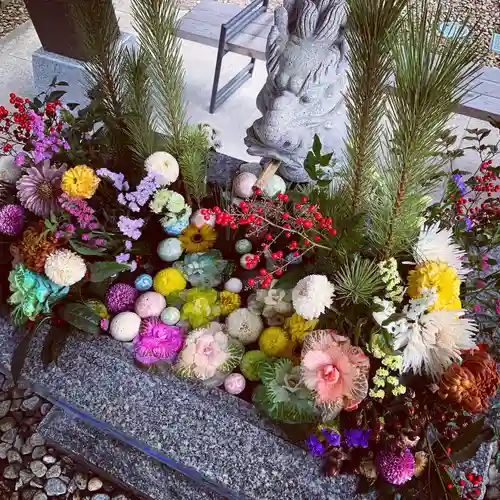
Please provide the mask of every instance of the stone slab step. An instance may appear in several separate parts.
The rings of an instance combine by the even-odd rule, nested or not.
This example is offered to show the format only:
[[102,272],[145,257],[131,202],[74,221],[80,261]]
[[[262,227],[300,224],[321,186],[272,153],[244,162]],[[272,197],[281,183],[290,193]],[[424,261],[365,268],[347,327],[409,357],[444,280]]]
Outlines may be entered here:
[[137,494],[153,500],[224,500],[222,496],[207,489],[129,445],[111,437],[106,433],[67,413],[54,406],[38,427],[38,432],[42,434],[50,444],[69,455],[112,478]]

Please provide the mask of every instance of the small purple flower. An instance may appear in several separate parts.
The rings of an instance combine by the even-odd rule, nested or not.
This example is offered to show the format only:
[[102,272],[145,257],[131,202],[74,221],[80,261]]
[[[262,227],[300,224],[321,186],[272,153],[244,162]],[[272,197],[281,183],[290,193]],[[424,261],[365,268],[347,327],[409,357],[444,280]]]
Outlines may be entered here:
[[126,240],[125,243],[125,249],[127,250],[131,250],[133,244],[131,240]]
[[325,452],[326,450],[324,445],[320,441],[317,436],[313,435],[311,435],[306,439],[305,443],[307,447],[310,454],[314,456],[322,456]]
[[109,325],[109,319],[103,318],[100,321],[100,328],[105,331],[108,331]]
[[92,242],[94,246],[98,247],[102,247],[106,245],[106,243],[105,239],[101,238],[94,238]]
[[466,226],[465,231],[468,232],[471,230],[472,226],[472,222],[470,218],[466,217],[464,219]]
[[326,428],[322,428],[321,431],[324,437],[328,443],[332,446],[336,447],[340,446],[340,442],[341,440],[340,435],[336,432],[330,429]]
[[348,447],[357,447],[368,448],[368,442],[371,432],[371,428],[365,431],[362,429],[350,429],[344,432],[344,441]]
[[131,202],[129,205],[129,209],[134,212],[138,212],[140,211],[140,207],[134,202]]
[[415,468],[415,460],[410,448],[406,448],[399,452],[386,451],[378,453],[376,460],[377,468],[384,480],[391,484],[398,485],[403,484],[412,479]]
[[10,236],[14,236],[20,233],[23,228],[24,224],[24,212],[23,208],[19,205],[13,204],[9,204],[0,209],[0,233],[2,233]]
[[21,166],[24,164],[25,160],[26,153],[22,152],[20,152],[16,154],[14,162],[16,166]]
[[141,219],[134,219],[121,215],[118,222],[118,227],[123,234],[134,240],[140,239],[141,233],[140,228],[142,228],[144,224],[144,220],[140,218]]
[[87,233],[85,233],[81,235],[81,240],[84,241],[88,241],[89,239],[89,234]]
[[459,174],[454,174],[453,173],[452,178],[455,184],[459,190],[462,196],[464,196],[466,192],[466,188],[465,184],[462,180],[462,176]]
[[115,257],[115,261],[118,263],[125,263],[129,261],[130,259],[130,254],[126,253],[121,253]]
[[137,262],[134,260],[132,260],[129,265],[130,265],[130,270],[131,272],[135,272],[137,268]]

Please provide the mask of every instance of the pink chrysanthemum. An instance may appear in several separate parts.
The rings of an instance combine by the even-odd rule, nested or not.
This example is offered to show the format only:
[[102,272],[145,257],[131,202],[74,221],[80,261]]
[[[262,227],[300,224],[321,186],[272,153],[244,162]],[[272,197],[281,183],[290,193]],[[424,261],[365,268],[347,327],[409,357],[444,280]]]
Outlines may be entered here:
[[386,451],[378,453],[376,461],[379,472],[384,480],[391,484],[398,485],[404,484],[412,478],[415,470],[415,459],[409,448],[406,448],[399,452]]
[[173,361],[178,352],[181,350],[184,342],[184,337],[180,328],[164,324],[159,318],[147,318],[142,320],[139,334],[134,341],[134,351],[137,361],[147,365],[155,363],[159,361]]
[[105,300],[106,306],[110,313],[118,313],[132,310],[139,293],[133,286],[123,283],[118,283],[113,285],[108,289]]
[[22,207],[18,205],[10,204],[3,207],[0,211],[0,233],[2,233],[10,236],[14,236],[20,233],[23,227],[24,223],[24,211]]
[[47,160],[42,166],[32,167],[27,169],[25,174],[18,180],[16,185],[18,192],[18,197],[24,207],[40,217],[48,217],[51,212],[57,212],[59,207],[57,199],[60,194],[60,188],[61,178],[66,168],[65,166],[57,167],[50,166],[50,164]]
[[301,370],[302,379],[305,386],[316,394],[316,404],[325,408],[322,409],[331,417],[336,416],[342,409],[348,409],[357,404],[366,397],[368,390],[369,359],[359,347],[352,346],[347,338],[336,335],[334,331],[324,330],[311,333],[306,339],[302,353]]

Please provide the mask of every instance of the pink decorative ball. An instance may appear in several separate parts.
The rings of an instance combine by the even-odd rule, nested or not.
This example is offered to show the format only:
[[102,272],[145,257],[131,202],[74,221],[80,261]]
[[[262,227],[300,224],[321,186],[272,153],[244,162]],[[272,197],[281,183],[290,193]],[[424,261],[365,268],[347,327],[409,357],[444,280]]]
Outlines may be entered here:
[[135,303],[135,312],[142,318],[158,317],[165,308],[166,306],[166,301],[164,296],[157,292],[149,291],[139,296]]
[[215,215],[213,214],[207,215],[203,215],[201,209],[198,209],[191,217],[190,222],[195,225],[199,228],[201,228],[204,224],[209,225],[213,227],[215,226]]
[[244,390],[246,385],[246,381],[243,375],[236,373],[232,373],[225,379],[224,383],[224,387],[227,392],[233,395],[240,394]]

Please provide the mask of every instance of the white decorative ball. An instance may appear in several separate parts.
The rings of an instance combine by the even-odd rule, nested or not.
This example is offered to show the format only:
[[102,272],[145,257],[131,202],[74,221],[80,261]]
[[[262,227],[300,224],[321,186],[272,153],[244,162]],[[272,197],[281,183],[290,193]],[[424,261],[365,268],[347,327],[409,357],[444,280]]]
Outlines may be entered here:
[[[253,269],[257,266],[259,261],[255,259],[255,255],[250,253],[249,253],[242,255],[240,259],[240,265],[245,269],[249,270]],[[251,260],[254,259],[256,260]]]
[[216,226],[215,225],[215,221],[216,219],[215,214],[205,215],[201,214],[201,209],[199,209],[191,216],[190,223],[195,225],[199,228],[201,228],[204,224],[209,225],[212,227]]
[[141,322],[139,315],[133,312],[123,312],[118,314],[112,319],[109,330],[111,336],[118,341],[126,342],[130,342],[138,335]]
[[134,309],[137,314],[142,318],[159,317],[162,312],[166,306],[166,301],[164,296],[157,292],[149,291],[139,296],[135,303]]
[[167,307],[162,311],[161,316],[161,321],[166,324],[171,326],[176,324],[180,319],[180,312],[177,308],[173,307]]
[[233,395],[240,394],[245,389],[246,383],[244,376],[238,373],[232,373],[225,379],[224,383],[224,387],[227,392]]
[[264,195],[270,198],[274,198],[278,193],[286,193],[286,186],[285,182],[281,177],[277,175],[273,175],[265,185],[262,189]]
[[231,278],[225,283],[224,287],[227,291],[235,293],[240,293],[243,288],[243,284],[241,280],[237,278]]
[[180,240],[176,238],[167,238],[160,242],[157,249],[157,253],[161,260],[168,262],[173,262],[180,258],[184,250],[182,244]]
[[257,181],[257,177],[253,174],[249,172],[243,172],[236,177],[233,182],[233,191],[235,195],[242,198],[247,198],[253,195],[253,187]]

